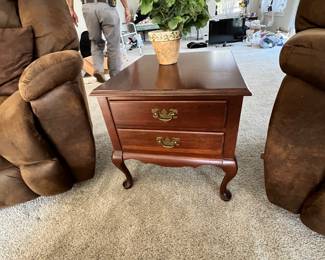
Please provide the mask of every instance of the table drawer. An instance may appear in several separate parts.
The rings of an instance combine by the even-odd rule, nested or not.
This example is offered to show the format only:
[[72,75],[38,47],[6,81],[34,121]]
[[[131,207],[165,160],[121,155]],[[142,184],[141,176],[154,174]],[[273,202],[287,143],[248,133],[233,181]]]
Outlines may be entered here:
[[224,133],[218,133],[196,132],[174,131],[144,130],[124,129],[119,129],[118,132],[123,151],[127,152],[146,153],[155,153],[187,155],[196,155],[196,156],[213,158],[220,157],[223,153]]
[[117,128],[157,129],[176,130],[211,131],[216,131],[224,129],[227,115],[227,102],[223,100],[219,101],[111,101],[110,105],[114,120]]

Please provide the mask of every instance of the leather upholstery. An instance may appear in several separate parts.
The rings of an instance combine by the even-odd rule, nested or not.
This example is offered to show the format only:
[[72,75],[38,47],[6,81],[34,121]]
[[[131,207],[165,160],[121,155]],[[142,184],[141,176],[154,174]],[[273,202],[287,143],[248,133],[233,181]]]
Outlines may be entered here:
[[304,204],[301,215],[301,219],[304,224],[308,226],[312,229],[324,235],[325,233],[325,227],[324,223],[325,217],[325,182],[323,182],[322,186],[310,196],[309,196]]
[[[14,29],[0,29],[0,33],[5,32],[7,37],[1,38],[0,47],[1,62],[3,57],[8,60],[7,66],[2,66],[6,73],[0,75],[0,207],[8,206],[27,201],[41,195],[53,195],[70,189],[75,182],[89,179],[94,176],[95,162],[95,148],[91,125],[80,72],[82,65],[82,60],[78,52],[71,50],[78,48],[78,40],[65,0],[49,1],[28,0],[30,1],[19,1],[19,12],[23,27]],[[0,14],[4,11],[8,14],[17,14],[16,4],[11,0],[0,0]],[[12,15],[1,19],[0,27],[9,24],[13,26],[16,18]],[[8,90],[1,92],[1,88],[10,81],[13,87]],[[30,36],[22,40],[17,37],[25,34]],[[16,48],[14,52],[5,52],[9,47]],[[32,56],[33,46],[36,51]],[[15,9],[8,9],[8,6]]]
[[3,207],[14,205],[18,203],[25,202],[35,198],[39,196],[32,192],[26,185],[22,179],[18,168],[14,167],[8,167],[0,170],[0,199],[1,197],[0,204],[0,208]]
[[283,48],[280,58],[280,64],[283,71],[289,75],[297,77],[316,86],[325,90],[325,84],[324,69],[323,65],[325,64],[325,28],[315,28],[300,32],[290,39]]
[[296,23],[296,31],[298,32],[306,30],[312,28],[325,28],[324,2],[324,0],[300,0],[300,2],[297,14]]
[[0,155],[0,171],[8,168],[14,167],[14,166],[2,157]]
[[299,213],[305,200],[313,190],[323,182],[325,177],[325,140],[324,136],[325,130],[325,92],[295,77],[287,76],[283,82],[277,97],[269,127],[268,136],[265,153],[265,169],[266,189],[270,201],[295,213]]
[[[82,181],[87,179],[90,177],[90,173],[94,173],[95,155],[94,142],[90,125],[88,120],[87,111],[76,81],[71,81],[59,86],[51,92],[31,102],[31,105],[35,115],[38,119],[42,128],[60,154],[65,160],[66,163],[77,181]],[[68,113],[60,108],[65,107]]]
[[0,107],[0,154],[9,161],[15,165],[33,164],[42,160],[46,160],[52,158],[49,145],[39,133],[35,123],[34,116],[30,108],[30,105],[22,99],[18,91],[17,91],[2,103]]
[[32,26],[35,36],[35,52],[36,58],[53,52],[65,50],[78,50],[79,42],[77,34],[75,29],[65,0],[46,1],[42,0],[18,0],[19,8],[19,15],[23,27]]
[[0,51],[0,95],[10,95],[14,93],[18,88],[18,83],[20,76],[25,68],[30,64],[33,58],[33,35],[31,26],[24,28],[0,28],[0,39],[6,39],[0,41],[0,50],[11,50],[9,51]]
[[82,61],[78,53],[70,50],[71,51],[65,51],[57,52],[45,55],[41,57],[29,65],[25,70],[23,74],[20,79],[19,86],[20,93],[22,97],[25,101],[30,101],[34,100],[38,98],[57,87],[68,81],[74,81],[80,74],[82,66]]
[[25,165],[20,165],[21,176],[27,186],[34,192],[39,195],[47,196],[49,195],[53,195],[64,192],[71,188],[73,184],[73,180],[68,170],[56,157],[52,159],[44,160],[33,164]]
[[18,15],[17,2],[16,0],[0,0],[0,28],[16,28],[21,26],[20,20]]
[[9,97],[6,96],[0,96],[0,105]]
[[274,106],[269,126],[264,158],[266,193],[271,202],[295,213],[301,213],[301,219],[303,223],[318,233],[325,235],[325,100],[325,77],[323,72],[325,67],[325,15],[325,6],[322,0],[311,1],[301,0],[296,22],[298,31],[297,35],[291,38],[284,47],[281,54],[280,63],[284,72],[288,74],[283,81]]

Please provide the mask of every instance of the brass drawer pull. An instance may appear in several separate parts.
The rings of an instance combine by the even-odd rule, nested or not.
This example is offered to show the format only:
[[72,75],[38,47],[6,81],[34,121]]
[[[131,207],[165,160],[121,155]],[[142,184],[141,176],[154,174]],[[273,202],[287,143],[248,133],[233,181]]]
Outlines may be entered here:
[[161,137],[157,137],[156,139],[157,143],[161,145],[163,147],[167,149],[175,148],[175,147],[180,145],[180,138],[170,138],[166,137],[166,138]]
[[164,122],[168,122],[174,119],[177,119],[178,111],[177,109],[169,109],[168,111],[165,109],[159,110],[161,109],[155,108],[152,109],[153,118],[157,119]]

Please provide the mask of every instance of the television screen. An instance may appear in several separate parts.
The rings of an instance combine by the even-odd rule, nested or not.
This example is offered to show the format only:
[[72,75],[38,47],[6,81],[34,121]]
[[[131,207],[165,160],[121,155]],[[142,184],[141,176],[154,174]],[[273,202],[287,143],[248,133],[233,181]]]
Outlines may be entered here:
[[236,18],[232,19],[225,19],[217,21],[210,21],[209,26],[209,44],[220,44],[225,43],[242,41],[246,33],[245,20],[242,18]]

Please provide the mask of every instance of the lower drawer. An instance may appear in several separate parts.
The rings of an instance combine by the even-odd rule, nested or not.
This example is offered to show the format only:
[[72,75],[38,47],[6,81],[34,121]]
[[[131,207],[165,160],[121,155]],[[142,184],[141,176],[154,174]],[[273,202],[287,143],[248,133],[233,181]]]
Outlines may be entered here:
[[119,129],[118,132],[123,151],[127,152],[146,153],[157,153],[181,155],[190,155],[202,157],[215,158],[221,156],[223,152],[224,134],[222,133],[196,132],[174,131],[145,130],[123,129]]

